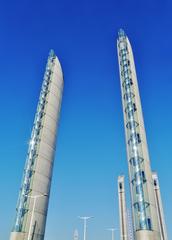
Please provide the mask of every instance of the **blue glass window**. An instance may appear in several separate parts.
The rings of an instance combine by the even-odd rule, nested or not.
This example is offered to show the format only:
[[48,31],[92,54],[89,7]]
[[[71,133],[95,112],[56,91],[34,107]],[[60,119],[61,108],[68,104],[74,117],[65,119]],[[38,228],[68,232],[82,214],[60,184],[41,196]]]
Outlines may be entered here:
[[151,230],[152,230],[152,228],[151,219],[149,217],[147,220],[148,229]]

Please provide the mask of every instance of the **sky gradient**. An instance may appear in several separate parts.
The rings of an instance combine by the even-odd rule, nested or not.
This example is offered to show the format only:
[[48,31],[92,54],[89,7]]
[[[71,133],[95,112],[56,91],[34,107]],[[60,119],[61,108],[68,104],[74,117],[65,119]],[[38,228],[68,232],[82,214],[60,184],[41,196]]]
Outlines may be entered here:
[[80,240],[84,239],[82,235],[83,226],[77,215],[93,215],[94,219],[89,220],[88,240],[111,240],[111,235],[106,229],[113,226],[119,228],[118,213],[117,178],[119,174],[124,173],[128,177],[121,98],[116,45],[117,33],[119,28],[123,28],[128,36],[133,48],[144,117],[152,169],[158,172],[169,239],[172,239],[172,229],[170,228],[172,212],[172,195],[171,186],[172,176],[171,172],[172,166],[171,156],[172,114],[171,106],[172,102],[172,17],[172,3],[166,0],[138,1],[95,0],[71,1],[63,0],[35,1],[31,0],[15,1],[6,1],[2,0],[0,12],[0,66],[1,92],[0,96],[1,110],[0,139],[1,163],[0,186],[1,191],[0,206],[0,239],[4,240],[8,239],[14,221],[16,205],[30,136],[42,81],[49,50],[53,48],[61,63],[64,75],[64,91],[58,135],[58,140],[47,223],[45,240],[72,240],[75,227],[79,230]]

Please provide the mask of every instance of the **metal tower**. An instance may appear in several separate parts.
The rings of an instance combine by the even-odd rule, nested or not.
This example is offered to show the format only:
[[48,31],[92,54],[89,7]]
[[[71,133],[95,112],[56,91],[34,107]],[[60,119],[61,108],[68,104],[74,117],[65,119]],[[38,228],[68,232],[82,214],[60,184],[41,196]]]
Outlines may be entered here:
[[23,179],[18,201],[15,223],[11,235],[10,240],[44,240],[44,235],[50,190],[56,142],[56,132],[59,119],[60,110],[63,87],[63,78],[61,66],[54,52],[51,50],[49,55],[45,73],[35,117],[31,138],[29,144],[25,168],[24,171]]
[[157,208],[159,223],[160,228],[161,240],[166,240],[168,239],[167,236],[166,226],[164,216],[163,207],[161,197],[161,195],[159,183],[158,176],[156,172],[154,172],[153,171],[152,176],[154,182],[154,186],[155,196]]
[[127,219],[126,204],[125,189],[124,176],[119,176],[118,179],[118,191],[119,207],[120,224],[120,239],[122,240],[126,240],[128,239],[127,236],[128,235],[127,230]]
[[129,41],[123,30],[119,30],[119,36],[117,42],[118,55],[121,86],[122,99],[126,142],[127,153],[129,172],[132,207],[135,237],[138,240],[160,240],[159,227],[158,225],[156,203],[154,193],[154,189],[150,164],[147,144],[143,118],[136,73],[133,54],[131,46]]
[[129,209],[127,209],[127,224],[128,236],[128,240],[134,240],[133,231],[133,226],[132,219]]

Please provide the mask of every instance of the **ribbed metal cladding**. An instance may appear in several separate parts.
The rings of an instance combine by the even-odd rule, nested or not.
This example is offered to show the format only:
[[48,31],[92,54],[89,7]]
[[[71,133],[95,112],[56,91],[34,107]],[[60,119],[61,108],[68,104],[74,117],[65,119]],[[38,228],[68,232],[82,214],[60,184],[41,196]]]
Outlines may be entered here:
[[13,240],[43,240],[44,236],[48,205],[52,174],[55,153],[56,145],[57,126],[58,126],[60,111],[63,88],[63,76],[61,66],[54,52],[51,50],[49,55],[39,100],[30,141],[28,151],[24,173],[23,179],[18,201],[16,218],[13,230],[10,239]]
[[136,73],[135,68],[134,59],[131,46],[129,41],[123,30],[119,30],[119,36],[117,42],[118,55],[122,98],[126,143],[126,144],[129,172],[132,207],[133,218],[134,226],[135,238],[141,240],[160,240],[158,221],[157,220],[157,215],[152,177],[149,158],[148,150],[141,105],[138,86]]

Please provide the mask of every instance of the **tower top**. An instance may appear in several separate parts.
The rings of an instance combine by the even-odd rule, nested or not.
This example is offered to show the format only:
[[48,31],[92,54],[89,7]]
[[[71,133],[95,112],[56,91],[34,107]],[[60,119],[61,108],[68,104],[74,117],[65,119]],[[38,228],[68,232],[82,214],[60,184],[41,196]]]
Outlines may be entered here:
[[118,177],[118,181],[124,181],[125,175],[119,175]]
[[51,49],[49,53],[49,58],[55,58],[56,57],[55,53],[53,49]]
[[119,29],[118,34],[119,38],[126,37],[126,35],[123,29]]
[[74,231],[74,240],[78,240],[79,238],[78,230],[76,228]]

